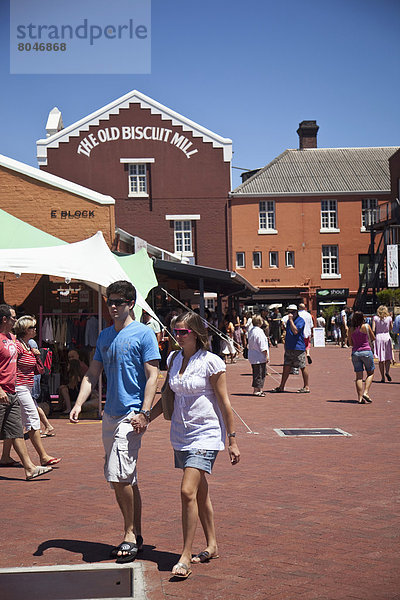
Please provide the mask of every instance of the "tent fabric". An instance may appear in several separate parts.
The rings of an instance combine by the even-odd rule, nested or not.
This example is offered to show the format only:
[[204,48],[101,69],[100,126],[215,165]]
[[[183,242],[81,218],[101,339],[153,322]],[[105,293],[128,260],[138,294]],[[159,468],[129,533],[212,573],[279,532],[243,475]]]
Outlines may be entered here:
[[[57,276],[82,281],[97,290],[99,285],[103,294],[106,287],[111,283],[118,280],[130,280],[136,288],[137,296],[137,305],[154,316],[154,312],[144,299],[153,286],[151,277],[147,273],[145,283],[141,284],[140,277],[135,274],[133,260],[129,275],[121,266],[106,244],[102,232],[98,232],[92,237],[82,241],[69,244],[36,228],[1,210],[0,214],[2,230],[8,225],[19,245],[15,248],[15,243],[10,240],[11,246],[4,247],[3,239],[0,245],[0,271],[15,273],[30,273]],[[143,271],[152,270],[152,262],[149,258],[151,266],[148,262]],[[135,264],[139,265],[141,259],[136,259]],[[138,318],[140,310],[134,312]],[[25,246],[32,242],[34,246]],[[157,281],[154,276],[155,286]]]
[[1,209],[0,210],[0,222],[1,228],[0,245],[0,249],[33,248],[66,245],[66,242],[43,231],[25,222]]

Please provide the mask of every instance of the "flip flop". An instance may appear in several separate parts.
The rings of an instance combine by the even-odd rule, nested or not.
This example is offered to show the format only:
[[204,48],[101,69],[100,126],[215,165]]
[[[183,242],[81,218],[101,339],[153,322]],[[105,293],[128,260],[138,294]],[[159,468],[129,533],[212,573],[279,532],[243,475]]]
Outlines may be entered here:
[[263,392],[256,392],[252,394],[254,395],[252,396],[265,397],[265,393]]
[[[179,562],[173,567],[172,572],[172,576],[178,578],[183,579],[187,579],[185,578],[189,577],[192,572],[186,564],[181,562]],[[177,567],[183,569],[187,572],[186,573],[182,574],[174,572],[174,569]]]
[[0,468],[20,467],[22,466],[20,462],[12,459],[10,462],[4,463],[0,463]]
[[372,403],[372,400],[368,395],[364,394],[363,393],[362,397],[366,402],[371,403]]
[[42,466],[50,466],[58,464],[62,459],[60,458],[52,458],[47,461],[43,463],[42,462]]
[[136,543],[128,542],[122,542],[118,548],[118,552],[119,551],[127,553],[117,556],[116,563],[118,564],[122,564],[134,561],[138,552],[138,548]]
[[57,434],[56,433],[54,429],[52,430],[51,431],[47,433],[44,433],[40,436],[43,437],[53,437]]
[[[204,563],[208,562],[213,559],[218,559],[220,555],[210,555],[210,553],[206,550],[201,552],[193,557],[192,556],[191,562],[194,564]],[[195,560],[196,558],[200,560],[196,561]]]
[[278,387],[275,388],[271,390],[270,389],[270,393],[282,393],[285,391],[283,390],[282,390]]
[[51,467],[43,466],[37,466],[34,472],[31,476],[26,476],[26,480],[29,481],[34,479],[51,471],[52,469]]
[[[140,552],[143,551],[143,538],[141,535],[137,535],[136,538],[136,543],[138,550],[136,551]],[[120,545],[115,547],[111,550],[110,555],[111,558],[115,558],[118,556],[118,552],[122,549],[119,547],[127,542],[122,542]]]
[[296,393],[310,393],[310,390],[303,387],[304,388],[300,388],[299,391],[298,389]]

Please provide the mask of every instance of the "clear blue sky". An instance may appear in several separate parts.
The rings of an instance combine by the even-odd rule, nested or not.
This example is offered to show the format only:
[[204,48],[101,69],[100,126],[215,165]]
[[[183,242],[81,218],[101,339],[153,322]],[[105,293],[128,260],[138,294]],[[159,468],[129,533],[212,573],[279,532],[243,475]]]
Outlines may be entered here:
[[[400,146],[400,0],[246,0],[152,0],[152,66],[150,75],[9,75],[9,3],[4,0],[0,3],[1,84],[0,105],[1,122],[0,153],[36,166],[36,140],[45,136],[45,125],[49,111],[56,105],[62,112],[64,126],[68,125],[130,91],[136,89],[213,131],[232,140],[234,149],[233,165],[251,169],[265,165],[286,148],[298,147],[296,130],[301,120],[316,119],[320,127],[318,147]],[[85,0],[68,0],[84,15]],[[240,184],[239,171],[233,170],[234,186]]]

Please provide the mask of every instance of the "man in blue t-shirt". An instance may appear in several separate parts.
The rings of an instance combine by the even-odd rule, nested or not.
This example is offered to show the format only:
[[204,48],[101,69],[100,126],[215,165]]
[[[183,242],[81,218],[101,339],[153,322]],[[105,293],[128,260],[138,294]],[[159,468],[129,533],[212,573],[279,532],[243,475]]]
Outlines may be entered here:
[[303,382],[303,387],[296,392],[301,393],[309,393],[310,391],[308,383],[309,379],[306,364],[306,349],[304,337],[305,320],[298,315],[297,305],[292,304],[287,307],[289,312],[286,327],[284,364],[281,381],[279,386],[270,392],[277,393],[283,392],[287,380],[290,374],[292,368],[300,368],[302,372]]
[[96,385],[103,368],[107,377],[107,393],[102,424],[102,435],[105,452],[105,462],[104,473],[114,490],[117,502],[124,519],[124,541],[112,550],[111,555],[116,558],[117,563],[132,562],[143,543],[141,532],[141,499],[137,481],[136,465],[142,436],[150,420],[150,410],[157,390],[159,354],[158,344],[154,332],[143,324],[136,322],[132,316],[136,298],[136,290],[130,282],[118,281],[108,286],[106,292],[108,309],[114,324],[101,332],[98,338],[94,358],[82,381],[78,397],[70,415],[71,422],[77,423],[82,406]]

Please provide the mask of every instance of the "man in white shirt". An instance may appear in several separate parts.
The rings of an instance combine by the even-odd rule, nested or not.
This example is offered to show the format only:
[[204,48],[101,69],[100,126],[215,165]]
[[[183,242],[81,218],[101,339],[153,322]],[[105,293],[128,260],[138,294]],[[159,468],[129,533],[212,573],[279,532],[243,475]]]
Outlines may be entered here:
[[307,311],[304,303],[299,303],[299,309],[298,314],[305,322],[304,333],[304,337],[306,348],[306,355],[308,364],[312,364],[312,359],[310,355],[311,341],[312,332],[314,325],[313,316]]
[[162,337],[160,323],[150,315],[147,312],[143,311],[142,314],[142,322],[153,330],[156,336],[158,342],[160,342]]

